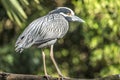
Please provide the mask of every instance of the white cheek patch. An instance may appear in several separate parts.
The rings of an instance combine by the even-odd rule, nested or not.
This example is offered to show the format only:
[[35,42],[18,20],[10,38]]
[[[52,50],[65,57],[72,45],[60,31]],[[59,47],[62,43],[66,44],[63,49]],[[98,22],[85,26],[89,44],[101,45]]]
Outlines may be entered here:
[[74,15],[74,13],[70,8],[69,10],[71,11],[71,15]]
[[66,17],[69,15],[62,13],[64,12],[60,12],[60,14]]

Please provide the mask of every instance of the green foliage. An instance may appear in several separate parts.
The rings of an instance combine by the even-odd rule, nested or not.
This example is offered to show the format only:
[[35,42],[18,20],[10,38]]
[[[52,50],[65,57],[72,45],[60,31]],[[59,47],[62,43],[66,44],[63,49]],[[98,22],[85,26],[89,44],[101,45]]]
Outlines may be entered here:
[[[120,26],[119,28],[120,22],[120,14],[119,16],[120,10],[120,1],[118,0],[65,0],[67,1],[61,0],[56,1],[52,0],[49,1],[45,0],[9,0],[11,1],[5,0],[1,0],[0,3],[0,57],[0,71],[12,72],[16,73],[37,74],[44,74],[43,72],[43,68],[42,57],[40,49],[37,49],[33,47],[29,49],[27,49],[21,54],[19,54],[15,53],[14,48],[14,44],[17,37],[19,36],[18,33],[21,33],[26,26],[33,20],[46,14],[51,10],[58,6],[66,6],[71,8],[75,11],[76,15],[80,17],[85,20],[85,23],[70,23],[70,29],[67,35],[62,39],[58,40],[58,43],[55,44],[54,54],[55,52],[55,58],[61,70],[66,76],[75,77],[82,77],[91,78],[101,76],[106,76],[108,75],[119,74],[120,72]],[[45,49],[46,56],[47,60],[46,59],[48,73],[56,76],[57,74],[55,69],[49,57],[49,49]],[[22,30],[19,28],[23,28]]]
[[27,6],[28,4],[27,0],[26,1],[24,0],[20,1],[20,2],[16,0],[1,0],[1,2],[5,9],[9,17],[12,21],[15,21],[20,27],[22,25],[22,21],[24,21],[27,17],[26,13],[25,12],[20,4],[21,1],[21,5],[23,2],[24,4],[22,5]]

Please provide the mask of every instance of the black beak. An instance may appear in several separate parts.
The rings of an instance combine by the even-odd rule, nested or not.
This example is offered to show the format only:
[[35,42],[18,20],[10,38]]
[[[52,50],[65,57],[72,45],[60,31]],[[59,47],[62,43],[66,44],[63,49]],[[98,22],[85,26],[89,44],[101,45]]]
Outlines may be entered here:
[[84,20],[76,16],[71,16],[72,21],[82,22],[86,22]]

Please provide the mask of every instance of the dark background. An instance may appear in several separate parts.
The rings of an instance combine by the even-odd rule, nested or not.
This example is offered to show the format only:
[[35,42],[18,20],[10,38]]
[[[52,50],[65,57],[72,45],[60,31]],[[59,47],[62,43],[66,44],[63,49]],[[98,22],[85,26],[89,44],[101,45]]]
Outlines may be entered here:
[[[69,31],[66,36],[62,39],[58,40],[59,41],[55,44],[54,49],[55,58],[62,72],[65,76],[84,78],[88,78],[101,77],[120,73],[120,0],[0,0],[0,72],[3,72],[27,74],[44,75],[42,59],[41,50],[34,47],[24,50],[24,52],[20,54],[15,52],[14,47],[15,42],[17,38],[19,35],[30,22],[37,18],[45,15],[50,11],[60,6],[65,6],[70,8],[74,10],[77,16],[78,16],[86,21],[85,23],[70,23],[70,27]],[[49,55],[49,49],[45,49],[45,52],[47,56],[47,61],[46,59],[48,73],[53,76],[57,76],[57,74],[56,70],[51,61]]]

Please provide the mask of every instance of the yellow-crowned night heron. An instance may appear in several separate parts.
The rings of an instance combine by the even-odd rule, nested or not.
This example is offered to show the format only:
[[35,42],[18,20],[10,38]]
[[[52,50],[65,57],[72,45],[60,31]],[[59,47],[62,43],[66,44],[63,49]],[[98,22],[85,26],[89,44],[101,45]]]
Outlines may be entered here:
[[[28,26],[19,37],[16,42],[15,46],[16,48],[16,52],[20,52],[20,53],[26,48],[28,48],[32,46],[33,45],[37,45],[38,48],[42,48],[47,47],[45,46],[50,46],[50,56],[52,60],[53,64],[54,62],[55,68],[56,68],[59,75],[62,76],[63,76],[56,63],[54,58],[53,51],[53,46],[57,40],[58,39],[63,37],[67,32],[69,28],[69,23],[67,22],[74,21],[83,22],[85,21],[80,18],[74,15],[74,13],[70,8],[64,7],[59,7],[56,9],[51,11],[46,15],[42,17],[35,20],[28,25]],[[45,54],[43,48],[42,50],[43,59],[44,69],[45,75],[47,75],[46,67],[45,62]]]

